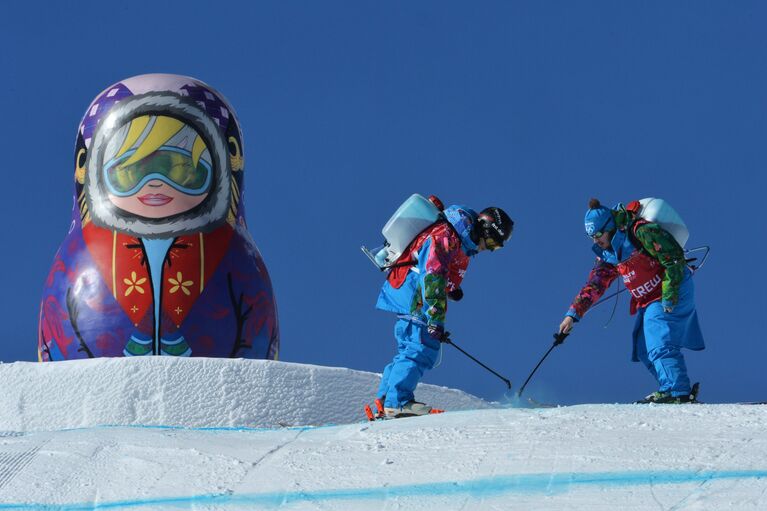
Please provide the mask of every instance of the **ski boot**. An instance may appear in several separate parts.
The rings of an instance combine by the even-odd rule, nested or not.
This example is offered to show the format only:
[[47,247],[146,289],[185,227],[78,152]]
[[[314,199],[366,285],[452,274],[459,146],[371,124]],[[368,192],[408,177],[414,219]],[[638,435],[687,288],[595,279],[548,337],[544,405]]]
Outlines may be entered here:
[[651,403],[664,404],[679,404],[698,403],[697,398],[699,387],[699,383],[695,383],[692,387],[689,395],[676,396],[672,396],[671,392],[665,391],[657,391],[647,396],[643,399],[635,402],[637,404],[647,404]]
[[445,410],[436,409],[422,403],[412,400],[400,407],[396,408],[384,408],[385,416],[388,418],[401,418],[443,413]]
[[664,391],[656,391],[635,402],[635,404],[645,404],[662,402],[670,398],[671,396],[670,392]]

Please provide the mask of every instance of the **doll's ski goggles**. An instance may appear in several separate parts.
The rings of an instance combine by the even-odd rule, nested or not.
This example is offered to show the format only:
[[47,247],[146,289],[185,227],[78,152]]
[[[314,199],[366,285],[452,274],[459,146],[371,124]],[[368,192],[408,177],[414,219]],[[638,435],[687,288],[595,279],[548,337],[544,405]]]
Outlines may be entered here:
[[103,178],[109,192],[117,197],[126,197],[134,194],[150,181],[159,180],[188,195],[200,195],[207,192],[210,188],[212,177],[211,165],[203,159],[198,159],[196,166],[193,161],[192,154],[187,150],[172,146],[161,146],[157,150],[138,161],[127,165],[123,165],[136,151],[131,150],[106,164],[103,168]]

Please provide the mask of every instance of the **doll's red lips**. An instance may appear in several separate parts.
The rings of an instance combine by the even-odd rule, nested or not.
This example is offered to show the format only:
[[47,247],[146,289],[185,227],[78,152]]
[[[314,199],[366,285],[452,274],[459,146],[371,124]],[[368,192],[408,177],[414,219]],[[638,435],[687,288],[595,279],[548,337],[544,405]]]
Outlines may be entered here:
[[172,201],[173,197],[169,197],[163,194],[146,194],[137,198],[144,204],[150,206],[161,206],[166,204]]

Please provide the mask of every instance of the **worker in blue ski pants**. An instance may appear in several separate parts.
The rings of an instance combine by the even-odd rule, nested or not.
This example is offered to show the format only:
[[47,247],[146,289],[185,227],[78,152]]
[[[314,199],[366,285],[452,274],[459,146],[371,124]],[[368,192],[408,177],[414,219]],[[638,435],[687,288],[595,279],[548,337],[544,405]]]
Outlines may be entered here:
[[638,309],[633,335],[633,351],[632,360],[642,362],[659,383],[660,390],[670,392],[674,395],[682,395],[690,392],[690,383],[684,358],[681,352],[681,348],[696,350],[703,349],[704,343],[697,316],[694,300],[694,285],[691,273],[686,269],[684,280],[679,288],[679,300],[672,312],[664,312],[661,301],[650,303],[647,307]]
[[411,316],[399,315],[395,324],[394,333],[396,339],[398,352],[393,359],[384,369],[378,392],[378,396],[386,396],[384,405],[388,408],[395,408],[414,399],[414,390],[425,371],[433,368],[438,358],[441,343],[428,334],[426,325]]

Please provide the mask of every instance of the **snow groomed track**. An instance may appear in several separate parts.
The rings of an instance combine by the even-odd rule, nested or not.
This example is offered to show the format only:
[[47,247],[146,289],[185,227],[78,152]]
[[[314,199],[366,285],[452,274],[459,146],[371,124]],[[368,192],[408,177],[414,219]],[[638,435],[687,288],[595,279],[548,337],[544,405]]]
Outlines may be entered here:
[[[441,415],[368,423],[359,410],[351,423],[341,425],[250,428],[233,425],[204,424],[194,427],[156,424],[82,424],[73,428],[59,428],[53,419],[49,428],[8,428],[0,437],[0,509],[276,509],[368,510],[373,509],[612,509],[767,509],[767,407],[731,405],[581,405],[550,409],[491,408],[449,412]],[[340,382],[342,374],[359,377],[355,371],[271,363],[275,381],[287,381],[280,371],[305,372],[305,383],[321,396],[327,370]],[[21,408],[27,423],[42,424],[45,417],[32,417],[32,410],[42,411],[25,390],[23,404],[0,412],[4,424],[10,423]],[[173,381],[188,367],[168,365],[153,382]],[[172,404],[164,401],[154,408],[168,416]],[[88,410],[86,403],[69,402],[70,409]],[[198,371],[198,379],[221,371]],[[238,409],[246,410],[251,403],[241,401]],[[326,401],[322,407],[347,406]],[[276,391],[269,399],[287,399]],[[221,418],[210,415],[212,422],[225,422]],[[225,366],[234,361],[217,361]]]

